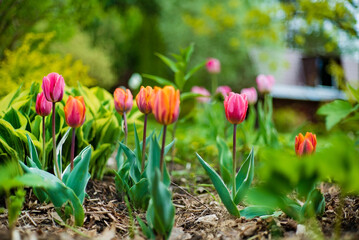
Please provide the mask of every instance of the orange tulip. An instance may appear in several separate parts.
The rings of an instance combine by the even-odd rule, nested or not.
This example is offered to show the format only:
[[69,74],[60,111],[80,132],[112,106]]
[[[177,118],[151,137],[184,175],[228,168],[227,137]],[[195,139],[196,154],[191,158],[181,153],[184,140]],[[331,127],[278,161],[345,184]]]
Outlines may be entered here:
[[299,134],[295,139],[295,150],[297,155],[300,156],[310,154],[315,152],[316,148],[317,141],[316,139],[316,135],[309,132],[307,132],[304,137],[300,132]]
[[117,88],[114,93],[114,99],[115,107],[118,113],[122,115],[125,113],[129,112],[132,108],[133,104],[133,97],[131,91],[128,89],[125,90],[121,88]]
[[152,107],[151,100],[153,96],[154,92],[154,90],[149,86],[145,87],[141,86],[141,88],[139,92],[136,97],[136,103],[140,111],[145,114],[148,114],[152,112]]
[[85,119],[85,115],[86,109],[83,97],[82,96],[76,97],[69,96],[69,97],[64,108],[66,122],[70,127],[75,128],[79,127],[84,123]]
[[179,90],[175,90],[173,86],[166,86],[162,89],[157,87],[156,86],[154,90],[155,94],[152,100],[152,111],[155,117],[158,122],[164,125],[168,125],[174,122],[178,119],[179,113],[180,98],[180,94]]

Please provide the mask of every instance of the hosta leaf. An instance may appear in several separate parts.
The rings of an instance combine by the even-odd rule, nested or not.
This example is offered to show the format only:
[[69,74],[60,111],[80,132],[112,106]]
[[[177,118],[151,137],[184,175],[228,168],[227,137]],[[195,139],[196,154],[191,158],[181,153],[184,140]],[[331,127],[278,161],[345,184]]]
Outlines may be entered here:
[[202,165],[206,172],[209,176],[215,188],[223,203],[227,209],[229,213],[237,217],[241,216],[240,215],[236,205],[233,201],[230,194],[228,189],[223,181],[213,168],[210,166],[196,153],[197,157]]

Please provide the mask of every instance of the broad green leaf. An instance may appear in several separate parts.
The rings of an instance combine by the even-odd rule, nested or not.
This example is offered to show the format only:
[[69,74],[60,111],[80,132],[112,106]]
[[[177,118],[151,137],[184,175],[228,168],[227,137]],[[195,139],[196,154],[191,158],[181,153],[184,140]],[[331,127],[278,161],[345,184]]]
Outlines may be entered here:
[[11,107],[9,111],[7,111],[3,118],[3,119],[7,121],[16,129],[25,129],[27,124],[27,120],[25,116],[20,112]]
[[196,153],[197,157],[199,160],[201,164],[206,171],[210,178],[215,188],[223,203],[229,212],[231,214],[237,217],[240,217],[240,214],[236,205],[233,201],[230,194],[228,189],[223,181],[213,168],[206,163],[199,155],[200,154]]
[[240,211],[241,216],[246,218],[249,219],[256,217],[266,218],[275,214],[275,209],[265,206],[253,205],[255,206],[251,206],[247,207]]
[[349,102],[342,100],[336,100],[323,106],[318,109],[317,113],[325,116],[326,126],[327,130],[329,130],[352,112],[358,109],[359,105],[356,105],[354,108]]
[[70,206],[73,212],[75,219],[75,224],[78,226],[82,226],[84,219],[84,211],[82,205],[80,201],[72,189],[68,187],[61,181],[55,176],[45,171],[39,169],[33,168],[29,168],[21,162],[19,162],[25,172],[34,174],[40,176],[45,183],[49,184],[41,188],[45,191],[49,197],[50,201],[54,204],[55,208],[59,215],[63,217],[62,210],[63,207]]
[[358,103],[359,101],[359,88],[356,89],[354,88],[349,84],[348,85],[348,89],[349,87],[350,91],[355,98]]
[[18,136],[16,131],[10,123],[2,119],[0,119],[0,140],[3,140],[2,145],[2,147],[6,152],[11,154],[12,157],[14,153],[16,156],[14,160],[23,159],[25,158],[25,155],[24,146],[22,142]]
[[117,190],[120,194],[125,193],[127,194],[130,188],[127,182],[128,182],[129,175],[128,177],[128,171],[129,167],[126,167],[127,163],[125,166],[125,168],[119,170],[119,172],[113,171],[115,175],[115,182],[116,188]]
[[252,149],[246,160],[242,165],[239,171],[236,176],[236,194],[234,199],[234,203],[237,204],[243,199],[251,184],[253,180],[254,174],[254,149],[252,146]]
[[149,186],[148,181],[146,178],[142,178],[139,182],[135,183],[129,190],[129,194],[131,201],[136,208],[145,209],[147,208],[150,197],[149,194]]
[[30,155],[30,159],[36,164],[37,168],[42,169],[42,165],[40,161],[35,147],[32,140],[28,134],[26,134],[28,142],[29,149]]
[[175,62],[170,59],[167,57],[159,53],[154,54],[161,59],[173,72],[177,72],[178,70],[178,69]]
[[133,179],[135,183],[139,182],[141,178],[140,168],[141,167],[137,165],[137,161],[135,153],[131,150],[125,145],[122,143],[120,143],[123,150],[130,164],[130,175],[132,179]]
[[160,85],[170,85],[176,88],[178,87],[172,82],[164,78],[153,75],[147,74],[142,74],[143,77],[146,78],[153,80],[159,84]]
[[223,139],[218,136],[217,135],[216,143],[217,141],[217,146],[219,154],[219,161],[221,177],[228,188],[231,189],[232,187],[232,160],[232,155],[230,149],[229,149],[227,144]]
[[145,224],[139,216],[136,216],[136,218],[140,226],[143,233],[148,239],[152,239],[154,240],[156,237],[152,230]]
[[25,200],[26,191],[24,191],[24,189],[19,188],[15,193],[15,195],[10,196],[9,199],[7,209],[8,207],[8,215],[9,227],[11,228],[16,222],[18,217],[21,213],[21,210],[23,206],[23,204]]
[[21,83],[18,89],[15,90],[10,93],[3,98],[0,102],[0,110],[5,111],[11,106],[14,100],[20,96],[21,91],[23,84],[24,83]]
[[302,212],[303,217],[308,218],[323,214],[325,210],[325,199],[322,193],[317,189],[313,189],[308,195],[308,196],[304,204],[301,209],[301,214]]

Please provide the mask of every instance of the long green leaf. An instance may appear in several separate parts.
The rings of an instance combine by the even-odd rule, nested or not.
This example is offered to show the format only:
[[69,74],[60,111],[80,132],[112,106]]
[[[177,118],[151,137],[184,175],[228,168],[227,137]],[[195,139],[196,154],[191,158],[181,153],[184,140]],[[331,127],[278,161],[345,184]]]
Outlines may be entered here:
[[172,82],[164,78],[153,75],[147,74],[142,74],[143,77],[146,78],[153,80],[159,84],[160,85],[170,85],[176,88],[178,87]]
[[167,57],[159,53],[154,54],[161,59],[173,72],[177,72],[178,70],[178,69],[175,62],[170,59]]
[[131,150],[125,145],[122,143],[120,143],[123,150],[130,164],[130,174],[131,178],[135,181],[135,183],[139,182],[141,178],[140,167],[141,166],[138,166],[135,153]]
[[204,61],[200,63],[195,66],[185,75],[185,79],[186,81],[195,73],[203,67],[206,63],[206,61]]
[[29,149],[30,155],[30,159],[36,164],[37,168],[42,169],[42,166],[37,153],[36,149],[32,140],[28,134],[26,134],[28,142]]
[[228,189],[223,181],[213,168],[206,163],[200,156],[197,152],[196,154],[201,164],[206,171],[210,178],[215,188],[223,203],[229,212],[231,214],[239,218],[240,214],[236,205],[233,201],[230,194]]
[[231,152],[228,147],[227,143],[221,138],[217,135],[217,146],[219,154],[219,161],[221,177],[228,188],[231,189],[232,187],[232,160],[232,156]]

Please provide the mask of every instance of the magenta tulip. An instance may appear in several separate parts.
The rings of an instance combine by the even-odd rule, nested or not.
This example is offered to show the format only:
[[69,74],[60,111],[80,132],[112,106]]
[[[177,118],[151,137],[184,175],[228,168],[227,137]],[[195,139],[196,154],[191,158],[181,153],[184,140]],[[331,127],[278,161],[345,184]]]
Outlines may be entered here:
[[245,94],[247,97],[248,103],[251,105],[255,104],[257,102],[257,98],[258,98],[256,89],[253,87],[249,88],[245,88],[241,90],[241,94]]
[[233,124],[238,124],[244,121],[244,120],[246,116],[248,105],[247,97],[245,94],[241,94],[230,92],[228,96],[224,99],[225,114],[228,121]]
[[220,94],[224,97],[223,98],[227,97],[230,92],[232,91],[230,87],[228,86],[220,86],[216,89],[216,93],[219,94]]
[[220,73],[221,69],[220,61],[218,59],[214,58],[209,58],[206,63],[206,67],[208,72],[211,74],[216,74]]
[[197,86],[193,86],[195,87],[192,87],[191,92],[203,95],[202,97],[197,97],[196,99],[200,102],[205,103],[210,101],[210,97],[211,95],[209,91],[205,88]]
[[52,103],[46,100],[45,95],[44,97],[44,92],[42,92],[37,95],[35,110],[36,109],[37,114],[44,117],[44,116],[48,116],[51,112],[52,108]]
[[58,102],[62,100],[64,91],[65,84],[64,79],[62,76],[57,73],[54,72],[49,74],[43,78],[42,88],[45,96],[48,101],[51,102]]
[[275,82],[275,78],[271,75],[265,75],[261,74],[257,76],[256,80],[257,84],[257,89],[258,87],[259,92],[264,93],[269,93],[272,89],[273,86]]

